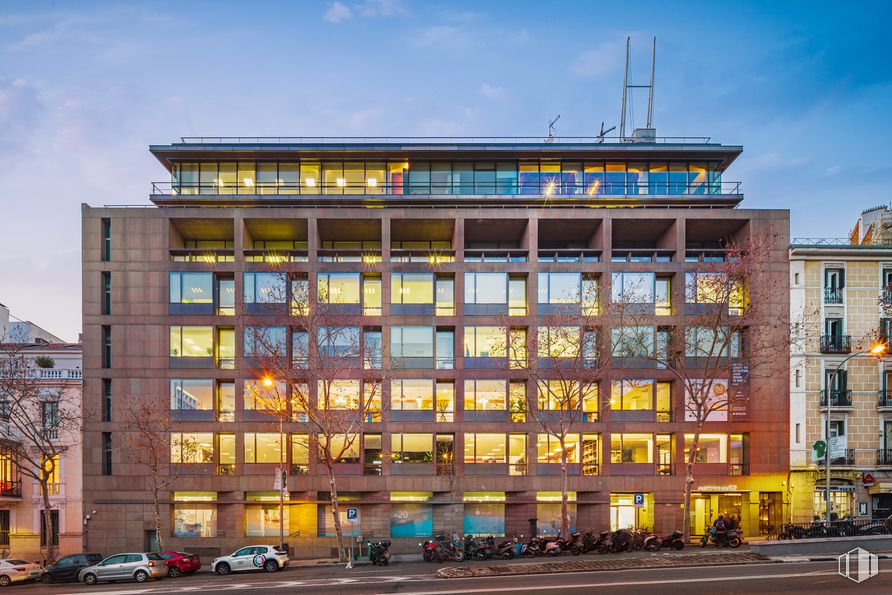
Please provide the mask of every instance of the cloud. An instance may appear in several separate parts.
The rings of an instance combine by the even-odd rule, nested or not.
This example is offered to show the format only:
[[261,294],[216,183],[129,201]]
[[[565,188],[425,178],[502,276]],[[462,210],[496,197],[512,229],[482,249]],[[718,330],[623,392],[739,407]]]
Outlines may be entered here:
[[428,48],[455,51],[467,50],[474,46],[473,40],[469,34],[461,28],[449,25],[437,25],[428,28],[413,36],[410,40],[410,44],[416,48]]
[[355,6],[356,11],[362,16],[369,18],[378,17],[387,17],[407,13],[406,9],[402,4],[400,0],[365,0],[364,2]]
[[488,83],[482,83],[479,89],[480,94],[486,98],[492,100],[496,100],[502,98],[504,95],[504,88],[496,86],[489,85]]
[[580,76],[594,78],[600,78],[613,72],[618,69],[623,58],[621,51],[621,45],[614,42],[606,42],[594,50],[590,50],[583,53],[577,57],[570,67],[570,71]]
[[338,1],[336,1],[330,4],[323,17],[325,21],[335,24],[351,19],[353,15],[350,8]]
[[44,107],[37,88],[23,79],[8,80],[0,77],[0,138],[5,139],[0,145],[0,162],[13,158],[29,145],[33,130],[44,111]]

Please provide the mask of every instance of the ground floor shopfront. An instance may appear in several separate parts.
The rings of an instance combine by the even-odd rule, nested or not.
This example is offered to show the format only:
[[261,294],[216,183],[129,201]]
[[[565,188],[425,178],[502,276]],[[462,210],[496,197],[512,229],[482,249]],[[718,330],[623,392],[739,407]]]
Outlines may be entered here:
[[[339,492],[340,519],[344,535],[354,544],[371,540],[392,539],[395,553],[414,552],[419,541],[439,534],[462,535],[528,536],[532,533],[553,534],[560,530],[562,517],[561,494],[557,491],[450,491],[352,492],[345,490]],[[286,540],[296,557],[331,557],[336,533],[327,492],[291,492],[280,515],[278,492],[173,492],[164,504],[163,518],[169,519],[164,538],[164,547],[191,551],[208,557],[231,551],[249,542],[277,542],[283,526]],[[571,529],[583,531],[627,528],[669,532],[682,529],[684,493],[679,477],[626,481],[601,481],[591,486],[605,489],[583,490],[578,483],[570,493],[567,513]],[[698,536],[720,513],[736,517],[746,537],[765,535],[785,518],[784,476],[705,477],[697,482],[692,498],[691,533]],[[105,502],[96,505],[99,511],[92,521],[88,547],[105,551],[151,548],[156,541],[150,506],[145,502]]]
[[[884,519],[892,515],[892,471],[884,470],[873,470],[832,469],[830,485],[830,505],[831,518]],[[809,522],[813,520],[826,518],[826,475],[822,469],[808,468],[790,472],[792,522]]]

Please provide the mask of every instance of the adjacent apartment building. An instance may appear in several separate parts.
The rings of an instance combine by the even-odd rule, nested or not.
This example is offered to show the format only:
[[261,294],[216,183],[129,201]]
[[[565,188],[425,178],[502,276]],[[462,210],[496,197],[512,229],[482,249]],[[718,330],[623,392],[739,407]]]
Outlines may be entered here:
[[[284,442],[276,421],[259,413],[252,395],[266,371],[258,369],[249,332],[265,326],[294,362],[295,374],[313,376],[296,352],[306,341],[299,308],[272,313],[258,306],[274,300],[272,273],[286,272],[292,288],[306,287],[312,307],[329,307],[331,325],[345,325],[379,356],[359,361],[343,375],[345,401],[381,380],[381,407],[336,465],[344,531],[354,539],[393,538],[396,551],[415,551],[419,539],[439,533],[527,534],[560,527],[560,457],[538,424],[513,405],[534,388],[523,366],[506,366],[500,332],[541,333],[557,306],[608,308],[612,287],[634,281],[637,310],[657,347],[685,333],[687,313],[697,306],[696,270],[725,259],[728,243],[762,233],[773,242],[761,279],[785,289],[788,283],[788,211],[738,209],[743,193],[725,172],[743,149],[699,139],[664,139],[638,134],[622,141],[517,139],[283,139],[203,138],[149,147],[167,180],[152,184],[152,208],[83,207],[83,288],[85,405],[96,414],[85,421],[87,508],[93,510],[88,547],[105,552],[151,547],[156,539],[148,480],[134,461],[126,435],[128,406],[136,398],[168,411],[173,431],[157,444],[176,479],[162,494],[164,546],[212,556],[250,542],[277,540],[281,522],[296,556],[329,556],[334,542],[328,495],[330,486],[298,415],[284,425]],[[678,379],[646,358],[629,357],[599,379],[598,398],[577,405],[584,409],[568,440],[571,525],[585,530],[637,526],[666,531],[681,528],[685,458],[692,431]],[[746,535],[765,534],[784,520],[788,458],[788,366],[772,376],[751,369],[750,393],[765,396],[764,405],[706,422],[694,487],[691,528],[694,535],[720,513],[739,515]],[[284,520],[279,515],[275,478],[282,455],[289,473]],[[606,318],[589,328],[607,346],[617,336]],[[595,304],[582,304],[585,288],[598,290]],[[784,317],[787,296],[769,308]]]
[[[60,410],[76,418],[80,413],[82,382],[82,349],[80,344],[47,341],[44,336],[55,337],[32,323],[14,323],[10,326],[17,328],[14,341],[0,341],[0,358],[21,358],[27,367],[27,382],[36,389],[37,397],[24,412],[15,412],[4,390],[0,390],[0,553],[2,557],[41,562],[48,539],[59,555],[82,551],[84,518],[82,492],[82,449],[77,424],[56,424]],[[33,430],[21,431],[31,421],[42,426],[43,438],[57,445],[40,451],[56,453],[49,485],[51,526],[48,532],[43,512],[44,505],[38,481],[22,471],[22,467],[34,468],[18,458],[25,450],[34,458]],[[9,368],[0,363],[0,385],[15,392],[16,386],[10,386]],[[9,318],[9,311],[0,304],[0,325]],[[22,343],[23,336],[30,340]]]
[[882,359],[862,353],[876,342],[889,342],[892,294],[892,213],[884,206],[864,211],[847,239],[795,239],[790,250],[791,317],[794,330],[791,369],[791,467],[792,519],[799,522],[826,517],[826,460],[812,449],[815,442],[824,440],[827,435],[828,397],[830,405],[829,436],[831,517],[885,518],[892,514],[892,396],[892,367],[887,353]]

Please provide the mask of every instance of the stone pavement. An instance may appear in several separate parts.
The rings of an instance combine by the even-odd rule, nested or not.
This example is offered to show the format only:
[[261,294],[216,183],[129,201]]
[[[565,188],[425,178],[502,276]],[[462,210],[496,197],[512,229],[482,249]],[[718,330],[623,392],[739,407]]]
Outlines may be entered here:
[[544,563],[522,563],[506,565],[454,566],[439,569],[435,575],[439,578],[459,578],[512,575],[624,570],[629,569],[644,569],[769,563],[774,562],[763,556],[749,552],[729,552],[727,553],[703,553],[681,554],[674,553],[654,554],[647,557],[625,558],[613,557],[609,554],[595,558],[586,558]]

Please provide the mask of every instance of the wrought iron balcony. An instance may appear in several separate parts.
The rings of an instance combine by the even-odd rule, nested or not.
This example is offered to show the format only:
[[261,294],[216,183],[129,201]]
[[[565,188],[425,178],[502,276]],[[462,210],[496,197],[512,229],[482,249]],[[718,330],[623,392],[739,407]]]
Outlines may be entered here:
[[824,304],[828,304],[832,305],[837,304],[843,304],[843,289],[839,288],[832,287],[824,288]]
[[877,460],[876,464],[886,466],[892,466],[892,449],[877,449]]
[[22,481],[0,481],[0,496],[7,497],[22,497]]
[[878,408],[892,408],[892,390],[886,389],[882,389],[878,391]]
[[847,354],[851,352],[851,345],[850,336],[846,335],[821,335],[820,352],[826,354]]
[[855,449],[846,449],[836,456],[831,456],[831,465],[840,466],[854,466],[855,462]]
[[852,407],[851,390],[844,389],[842,390],[829,390],[825,389],[821,391],[821,407],[827,407],[827,401],[828,391],[830,394],[830,403],[832,407]]

